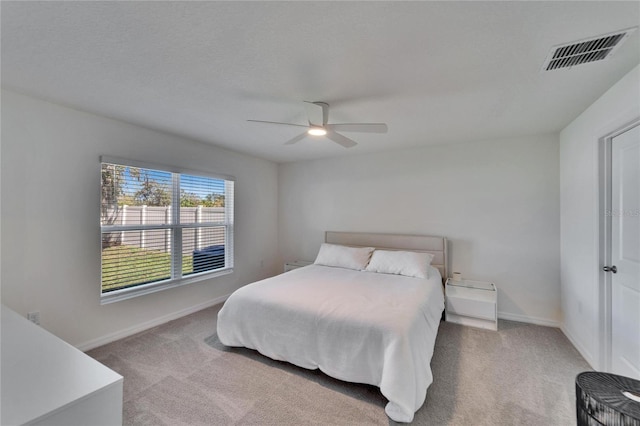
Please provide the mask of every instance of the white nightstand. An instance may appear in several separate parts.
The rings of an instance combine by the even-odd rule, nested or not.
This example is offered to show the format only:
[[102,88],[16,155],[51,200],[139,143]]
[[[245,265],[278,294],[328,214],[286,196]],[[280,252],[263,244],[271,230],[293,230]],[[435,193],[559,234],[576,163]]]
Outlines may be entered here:
[[288,272],[294,269],[296,269],[302,267],[307,266],[313,263],[314,262],[301,260],[295,260],[297,261],[292,261],[284,263],[284,272]]
[[445,285],[446,307],[446,321],[455,323],[493,330],[497,330],[497,290],[495,284],[487,282],[467,280],[455,281],[449,277]]

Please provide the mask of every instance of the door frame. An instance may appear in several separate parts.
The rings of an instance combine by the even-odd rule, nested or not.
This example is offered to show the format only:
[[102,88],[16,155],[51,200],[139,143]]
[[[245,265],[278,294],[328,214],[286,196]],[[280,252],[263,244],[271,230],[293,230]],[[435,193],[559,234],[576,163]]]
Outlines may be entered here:
[[599,370],[609,372],[611,368],[612,356],[612,290],[611,286],[612,278],[611,274],[603,271],[602,267],[611,264],[611,247],[612,225],[611,217],[612,205],[612,139],[635,127],[640,125],[640,117],[638,117],[598,139],[598,180],[599,184],[598,209],[599,233],[598,251],[599,313],[599,357],[600,361]]

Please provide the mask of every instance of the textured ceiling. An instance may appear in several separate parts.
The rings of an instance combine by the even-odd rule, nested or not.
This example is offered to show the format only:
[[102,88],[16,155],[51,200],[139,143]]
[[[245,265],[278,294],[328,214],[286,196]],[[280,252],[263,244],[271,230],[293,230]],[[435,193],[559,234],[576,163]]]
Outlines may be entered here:
[[[635,32],[610,59],[565,70],[541,73],[542,64],[552,46],[635,26],[640,22],[640,2],[258,2],[1,2],[2,82],[3,87],[81,109],[281,162],[453,142],[479,140],[558,132],[640,61],[639,30]],[[304,100],[329,102],[331,122],[386,122],[390,128],[387,134],[344,133],[360,144],[347,150],[329,141],[308,138],[293,146],[283,146],[283,142],[299,133],[299,129],[250,123],[246,119],[306,123]]]

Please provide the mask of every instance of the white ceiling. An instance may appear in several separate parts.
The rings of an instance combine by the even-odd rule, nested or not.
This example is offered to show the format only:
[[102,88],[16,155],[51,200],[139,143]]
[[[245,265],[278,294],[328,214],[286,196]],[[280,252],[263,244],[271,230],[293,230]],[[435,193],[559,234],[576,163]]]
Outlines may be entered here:
[[[639,25],[640,2],[275,2],[1,2],[1,74],[4,87],[81,109],[281,162],[462,141],[470,141],[558,132],[640,61],[639,31],[635,31],[611,59],[553,72],[539,71],[552,46]],[[360,144],[347,150],[329,141],[308,138],[293,146],[283,146],[283,142],[300,133],[300,129],[251,123],[247,119],[306,123],[304,100],[330,103],[330,122],[387,122],[388,134],[344,133]]]

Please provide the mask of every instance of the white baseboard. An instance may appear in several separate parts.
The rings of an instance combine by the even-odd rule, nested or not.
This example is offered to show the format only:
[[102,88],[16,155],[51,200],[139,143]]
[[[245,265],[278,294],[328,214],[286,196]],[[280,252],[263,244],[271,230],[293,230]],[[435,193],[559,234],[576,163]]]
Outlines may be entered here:
[[[85,342],[76,346],[76,348],[84,352],[115,341],[124,338],[187,315],[223,302],[230,296],[224,295],[188,308],[168,314],[146,322]],[[498,318],[501,319],[559,328],[588,362],[593,366],[592,358],[587,353],[570,335],[559,322],[547,319],[502,312],[498,312]]]
[[560,329],[567,338],[571,343],[587,362],[594,370],[598,370],[598,369],[592,355],[567,329],[563,323],[560,327]]
[[541,318],[534,317],[523,315],[516,314],[503,312],[498,312],[498,318],[501,319],[538,325],[551,327],[560,328],[560,323],[557,321]]
[[515,321],[534,324],[544,326],[559,328],[561,332],[565,335],[570,342],[594,370],[597,370],[595,362],[591,353],[568,331],[563,323],[556,321],[545,319],[503,312],[498,312],[498,318],[502,319]]
[[132,335],[143,331],[201,310],[223,302],[231,295],[224,295],[179,311],[174,312],[137,325],[85,342],[76,346],[76,348],[84,352]]

